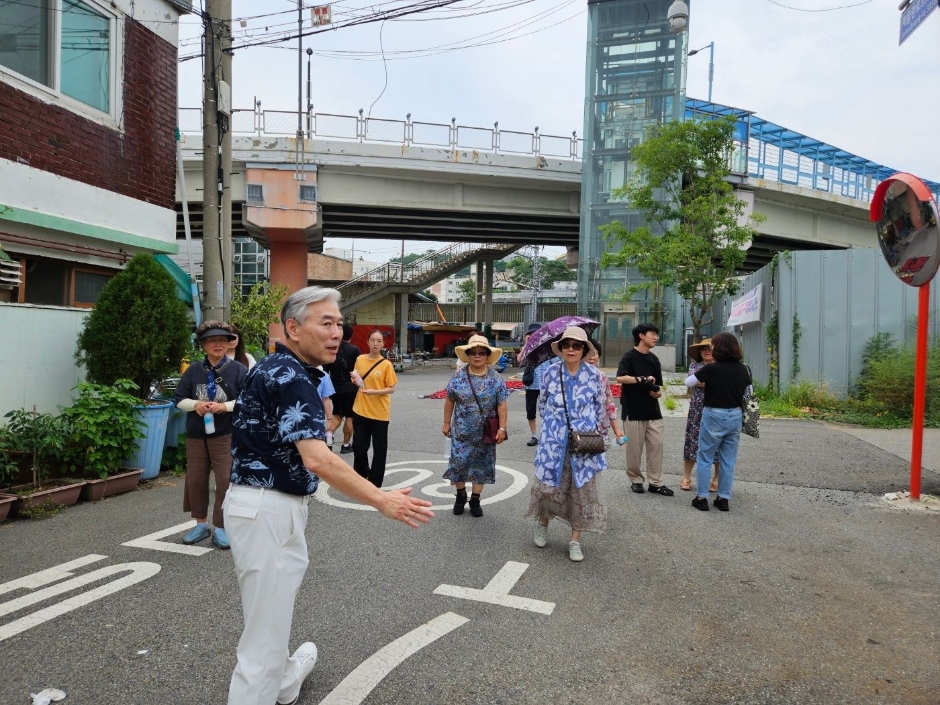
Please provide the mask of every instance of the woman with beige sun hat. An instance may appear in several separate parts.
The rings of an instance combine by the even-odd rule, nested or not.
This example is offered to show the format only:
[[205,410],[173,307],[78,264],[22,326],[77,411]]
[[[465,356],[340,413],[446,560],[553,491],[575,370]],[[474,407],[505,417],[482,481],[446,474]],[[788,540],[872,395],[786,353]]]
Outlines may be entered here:
[[[456,371],[446,388],[442,433],[452,439],[448,467],[443,476],[457,489],[453,514],[462,515],[467,502],[466,483],[472,483],[472,492],[469,499],[470,512],[473,517],[483,517],[480,498],[484,485],[495,483],[496,446],[507,439],[507,405],[508,391],[501,375],[489,367],[498,361],[502,353],[501,349],[492,347],[484,336],[472,335],[466,345],[457,346],[455,351],[459,359],[467,365]],[[483,442],[484,427],[487,417],[498,417],[498,429],[494,443]]]
[[[679,489],[687,491],[691,489],[691,473],[696,464],[699,434],[704,402],[704,388],[696,387],[691,390],[683,453],[683,475]],[[690,359],[689,374],[693,375],[700,369],[706,365],[714,362],[711,338],[705,338],[698,343],[691,345],[688,350]],[[718,483],[718,460],[716,455],[710,491],[716,491]]]

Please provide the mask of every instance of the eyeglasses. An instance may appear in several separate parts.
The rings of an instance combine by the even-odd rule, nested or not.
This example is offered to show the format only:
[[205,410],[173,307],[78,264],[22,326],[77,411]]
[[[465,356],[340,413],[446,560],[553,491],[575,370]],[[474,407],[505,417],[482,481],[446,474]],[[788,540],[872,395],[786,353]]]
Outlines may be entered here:
[[467,351],[467,355],[476,357],[477,356],[489,356],[489,351],[485,349],[472,349],[474,350]]
[[585,344],[579,341],[565,340],[560,343],[559,347],[562,349],[566,349],[570,348],[576,350],[582,350]]

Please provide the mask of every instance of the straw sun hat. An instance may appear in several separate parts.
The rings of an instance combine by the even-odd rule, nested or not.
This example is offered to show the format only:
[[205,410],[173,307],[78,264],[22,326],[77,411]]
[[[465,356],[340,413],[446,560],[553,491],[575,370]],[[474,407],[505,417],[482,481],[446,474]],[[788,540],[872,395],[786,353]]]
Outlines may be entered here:
[[495,364],[500,358],[502,354],[502,349],[492,347],[484,336],[480,335],[474,335],[469,338],[467,345],[456,346],[455,351],[459,359],[463,362],[469,363],[470,361],[466,351],[476,348],[485,348],[491,352],[487,359],[486,364],[491,365]]
[[567,339],[583,342],[586,347],[586,353],[581,357],[585,357],[596,352],[588,337],[586,332],[581,328],[576,326],[572,326],[565,329],[559,341],[551,343],[551,348],[555,355],[561,357],[560,343]]
[[702,362],[702,349],[706,347],[710,347],[712,343],[711,338],[706,338],[698,343],[689,346],[689,356],[697,362]]

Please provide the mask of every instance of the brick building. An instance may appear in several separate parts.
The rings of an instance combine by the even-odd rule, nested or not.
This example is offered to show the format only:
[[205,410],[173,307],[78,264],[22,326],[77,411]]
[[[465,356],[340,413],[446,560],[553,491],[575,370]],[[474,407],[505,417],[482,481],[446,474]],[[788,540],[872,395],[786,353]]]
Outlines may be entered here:
[[[0,259],[5,261],[0,278],[0,352],[7,382],[0,381],[0,412],[37,402],[47,409],[60,392],[49,398],[32,389],[27,398],[15,379],[36,372],[35,347],[48,325],[59,326],[60,360],[41,360],[42,365],[61,362],[73,369],[74,342],[62,339],[80,328],[83,310],[93,306],[104,283],[136,252],[171,253],[176,251],[175,229],[177,70],[178,19],[192,8],[188,0],[19,0],[0,4]],[[73,383],[79,373],[69,368],[53,386]]]

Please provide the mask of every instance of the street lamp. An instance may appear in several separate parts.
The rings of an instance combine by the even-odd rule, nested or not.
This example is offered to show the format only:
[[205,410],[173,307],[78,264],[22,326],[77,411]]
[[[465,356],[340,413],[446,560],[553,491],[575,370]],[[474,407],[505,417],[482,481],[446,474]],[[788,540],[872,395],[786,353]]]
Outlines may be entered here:
[[708,102],[712,102],[712,90],[714,70],[714,40],[707,45],[698,49],[692,50],[688,52],[688,56],[693,56],[706,48],[708,48],[710,52],[708,82]]

